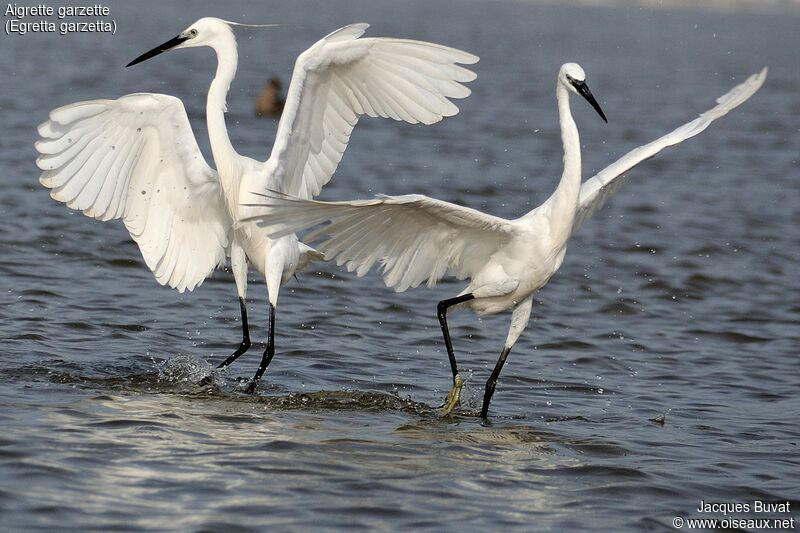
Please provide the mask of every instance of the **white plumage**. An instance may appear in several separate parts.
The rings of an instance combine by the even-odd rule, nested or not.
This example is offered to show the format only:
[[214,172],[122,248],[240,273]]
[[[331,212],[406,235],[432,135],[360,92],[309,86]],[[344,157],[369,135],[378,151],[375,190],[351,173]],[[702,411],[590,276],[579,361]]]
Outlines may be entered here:
[[582,184],[574,230],[579,229],[583,222],[603,206],[607,200],[624,182],[625,173],[641,162],[652,157],[665,148],[682,142],[704,131],[709,125],[746,101],[761,87],[766,78],[767,67],[760,72],[752,75],[747,80],[716,100],[718,105],[702,114],[695,119],[677,128],[671,132],[645,145],[635,148]]
[[262,195],[262,214],[253,217],[274,239],[323,224],[304,239],[330,259],[362,276],[377,262],[383,264],[384,283],[400,292],[426,281],[429,287],[448,273],[460,279],[469,278],[471,283],[456,297],[439,303],[439,316],[454,376],[454,384],[445,406],[446,414],[454,407],[460,393],[461,383],[447,329],[445,313],[451,305],[463,305],[479,313],[495,313],[514,308],[512,323],[499,361],[487,385],[482,414],[485,420],[497,378],[508,353],[529,320],[533,292],[544,285],[561,266],[570,235],[617,190],[625,173],[640,162],[671,146],[700,133],[712,122],[744,102],[760,88],[766,77],[766,68],[718,99],[718,105],[697,118],[655,141],[630,152],[582,184],[578,132],[569,109],[569,92],[580,94],[605,118],[585,84],[583,71],[577,64],[563,65],[558,76],[557,95],[564,150],[564,173],[554,194],[540,206],[518,219],[508,220],[422,195],[384,196],[375,199],[337,202],[320,202],[272,192]]
[[303,198],[310,198],[318,194],[336,169],[353,128],[361,115],[390,118],[411,123],[432,124],[457,113],[458,109],[448,98],[465,98],[471,93],[462,83],[474,80],[475,74],[455,63],[471,64],[477,61],[477,57],[455,49],[424,42],[383,38],[358,39],[367,28],[368,24],[354,24],[330,34],[299,56],[293,74],[283,115],[280,121],[271,157],[281,169],[279,180],[281,191]]
[[460,280],[475,276],[489,258],[515,235],[514,222],[422,195],[381,196],[376,199],[341,202],[302,201],[291,196],[277,196],[269,198],[269,205],[275,212],[257,218],[267,224],[271,235],[277,238],[315,225],[330,221],[330,223],[305,236],[304,241],[315,242],[324,239],[319,250],[327,257],[363,277],[378,260],[382,264],[385,284],[400,293],[427,280],[430,288],[448,272]]
[[192,132],[181,101],[174,97],[157,94],[133,94],[114,100],[98,100],[67,105],[52,112],[49,121],[39,127],[40,140],[35,145],[41,155],[36,163],[43,172],[39,181],[50,190],[53,198],[91,217],[103,220],[122,218],[128,231],[137,243],[148,266],[161,284],[167,284],[181,291],[194,289],[225,259],[232,225],[216,173],[203,159]]
[[184,291],[196,288],[229,254],[239,295],[243,321],[243,344],[219,366],[228,365],[250,347],[245,302],[248,264],[260,272],[267,282],[270,305],[269,345],[250,389],[254,387],[274,354],[274,313],[280,285],[319,254],[289,234],[273,241],[256,224],[243,221],[253,210],[242,205],[254,199],[251,191],[270,189],[310,199],[330,180],[348,143],[350,133],[361,115],[390,118],[404,122],[432,124],[459,111],[450,99],[466,97],[470,92],[463,84],[476,78],[473,72],[458,65],[476,63],[478,57],[449,47],[419,41],[385,38],[360,38],[369,25],[355,24],[339,29],[320,40],[298,57],[270,158],[263,163],[240,155],[232,148],[225,124],[226,96],[237,67],[237,50],[231,24],[216,18],[202,18],[172,39],[133,60],[128,67],[171,49],[208,46],[217,52],[218,68],[209,90],[206,109],[209,135],[216,171],[207,164],[199,150],[181,100],[161,94],[131,94],[115,100],[96,100],[72,104],[52,111],[48,121],[39,127],[38,165],[43,171],[40,182],[51,190],[51,197],[102,221],[121,217],[159,283]]

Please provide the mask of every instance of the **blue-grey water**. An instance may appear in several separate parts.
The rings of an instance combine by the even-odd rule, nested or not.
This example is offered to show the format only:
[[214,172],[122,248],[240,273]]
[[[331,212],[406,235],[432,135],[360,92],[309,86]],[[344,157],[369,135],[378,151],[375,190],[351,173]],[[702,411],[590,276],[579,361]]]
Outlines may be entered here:
[[[800,519],[800,364],[800,170],[800,15],[797,11],[747,12],[538,5],[510,1],[300,2],[109,3],[118,34],[1,36],[0,43],[0,347],[0,517],[3,531],[519,530],[669,531],[676,516],[725,518],[726,512],[698,513],[699,502],[790,502],[790,513],[735,515]],[[561,150],[554,96],[555,74],[563,61],[580,61],[610,121],[606,126],[584,102],[573,100],[588,175],[712,106],[715,98],[767,64],[770,76],[760,93],[698,137],[640,165],[614,200],[574,237],[561,270],[537,296],[532,320],[508,360],[491,407],[492,427],[483,427],[475,414],[507,330],[509,315],[481,319],[463,312],[450,319],[454,343],[467,381],[461,407],[448,419],[437,412],[451,381],[435,312],[436,301],[459,293],[458,281],[396,294],[373,272],[360,280],[331,264],[319,264],[283,288],[278,315],[277,354],[256,397],[239,392],[236,378],[254,373],[265,340],[266,302],[264,284],[252,278],[249,299],[255,348],[207,387],[194,385],[239,344],[240,326],[233,277],[221,270],[193,293],[179,294],[155,282],[121,223],[99,223],[52,201],[36,179],[34,131],[50,109],[74,101],[145,91],[165,92],[183,98],[203,148],[207,148],[203,101],[215,66],[210,50],[176,51],[127,70],[122,65],[205,15],[286,26],[267,30],[239,29],[240,69],[229,96],[228,123],[234,144],[243,155],[267,157],[277,122],[253,117],[253,99],[268,77],[289,78],[294,57],[322,35],[351,21],[371,22],[370,33],[438,41],[481,55],[473,90],[458,116],[430,128],[364,119],[356,128],[343,162],[322,198],[339,199],[417,192],[514,218],[546,199],[561,173]]]

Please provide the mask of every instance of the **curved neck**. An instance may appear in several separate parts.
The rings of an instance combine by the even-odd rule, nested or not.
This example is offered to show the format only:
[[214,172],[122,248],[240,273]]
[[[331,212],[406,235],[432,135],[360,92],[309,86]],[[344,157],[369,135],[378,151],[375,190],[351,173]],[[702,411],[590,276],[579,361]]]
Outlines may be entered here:
[[557,97],[562,140],[564,152],[563,160],[564,168],[559,185],[549,199],[550,209],[551,230],[556,233],[566,232],[566,238],[571,233],[574,217],[577,210],[581,184],[581,155],[579,134],[575,123],[572,117],[569,104],[569,91],[559,82],[557,88]]
[[211,46],[217,55],[217,70],[208,92],[206,112],[209,137],[213,156],[219,173],[224,174],[223,169],[231,164],[237,154],[232,146],[227,131],[224,114],[227,110],[226,98],[230,85],[236,73],[238,59],[237,46],[232,32],[228,27],[227,32],[221,33]]

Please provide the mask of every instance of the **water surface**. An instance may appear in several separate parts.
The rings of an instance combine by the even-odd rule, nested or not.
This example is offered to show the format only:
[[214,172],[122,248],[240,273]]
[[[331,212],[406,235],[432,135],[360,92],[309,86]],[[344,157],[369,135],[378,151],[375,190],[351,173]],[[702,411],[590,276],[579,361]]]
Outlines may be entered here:
[[[699,501],[800,501],[798,448],[800,184],[798,170],[800,95],[798,15],[551,6],[510,2],[301,2],[265,7],[249,3],[108,3],[119,28],[117,35],[2,36],[0,102],[5,133],[0,137],[0,339],[0,516],[8,530],[164,530],[365,529],[613,531],[669,530],[674,516],[695,516]],[[523,214],[550,195],[562,168],[554,93],[559,64],[578,60],[610,121],[606,126],[584,102],[574,102],[587,175],[711,107],[715,98],[767,64],[770,76],[759,95],[695,139],[641,165],[612,203],[575,236],[562,269],[538,295],[531,322],[509,358],[492,405],[493,426],[483,428],[475,414],[508,327],[509,315],[483,318],[458,313],[450,320],[454,343],[467,383],[457,416],[443,419],[437,410],[449,387],[449,367],[435,314],[435,302],[460,292],[458,281],[396,295],[374,273],[360,279],[324,263],[281,289],[276,357],[257,396],[241,394],[237,378],[254,373],[263,343],[205,387],[194,385],[238,345],[240,326],[232,277],[222,270],[193,293],[182,295],[156,284],[121,224],[95,222],[50,200],[33,164],[35,129],[51,108],[74,101],[152,90],[182,97],[207,155],[203,100],[214,69],[210,50],[177,51],[131,69],[121,68],[133,57],[167,39],[201,15],[287,25],[272,30],[240,30],[240,70],[229,97],[231,139],[242,154],[264,158],[277,123],[252,116],[253,98],[269,76],[289,77],[293,58],[319,37],[348,22],[370,21],[370,33],[439,41],[480,54],[477,79],[460,115],[430,128],[366,119],[357,126],[341,166],[322,197],[338,199],[419,192],[512,218]],[[264,342],[266,316],[265,286],[251,278],[250,309],[254,339]]]

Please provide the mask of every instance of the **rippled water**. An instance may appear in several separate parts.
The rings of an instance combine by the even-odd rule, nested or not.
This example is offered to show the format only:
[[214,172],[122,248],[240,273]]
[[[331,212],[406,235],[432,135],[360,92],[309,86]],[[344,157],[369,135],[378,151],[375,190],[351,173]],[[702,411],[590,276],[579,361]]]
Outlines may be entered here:
[[[699,500],[741,502],[757,499],[800,505],[798,448],[800,178],[798,168],[800,89],[798,14],[713,13],[625,8],[558,7],[509,2],[297,2],[261,7],[255,3],[111,4],[118,35],[2,37],[0,99],[4,130],[0,140],[0,281],[0,511],[5,529],[124,530],[404,529],[669,530],[674,516],[695,516]],[[206,387],[194,385],[239,343],[238,307],[231,275],[221,271],[191,295],[157,286],[120,223],[98,223],[55,204],[38,184],[32,144],[48,109],[71,101],[158,90],[183,97],[205,148],[204,95],[213,70],[210,51],[177,51],[127,71],[122,65],[206,13],[237,20],[288,24],[268,31],[240,30],[241,70],[228,99],[233,142],[244,155],[265,156],[276,122],[252,117],[252,99],[270,75],[288,79],[293,58],[321,35],[348,22],[371,21],[370,33],[441,41],[480,54],[479,77],[459,116],[429,129],[368,119],[359,125],[325,199],[420,192],[506,216],[518,216],[546,198],[560,174],[560,147],[553,89],[559,64],[579,60],[610,121],[605,126],[588,106],[575,102],[587,174],[710,107],[714,98],[766,64],[770,76],[761,92],[703,135],[640,166],[611,204],[575,236],[562,269],[539,294],[532,321],[509,358],[492,405],[493,427],[482,427],[476,415],[485,381],[501,348],[509,317],[454,316],[450,327],[467,379],[462,409],[446,420],[436,410],[449,388],[449,368],[435,315],[435,301],[458,293],[459,282],[395,295],[373,274],[359,280],[329,264],[284,287],[278,318],[278,351],[257,397],[241,393],[236,378],[253,374],[263,344]],[[251,326],[257,339],[265,339],[264,285],[251,280]]]

